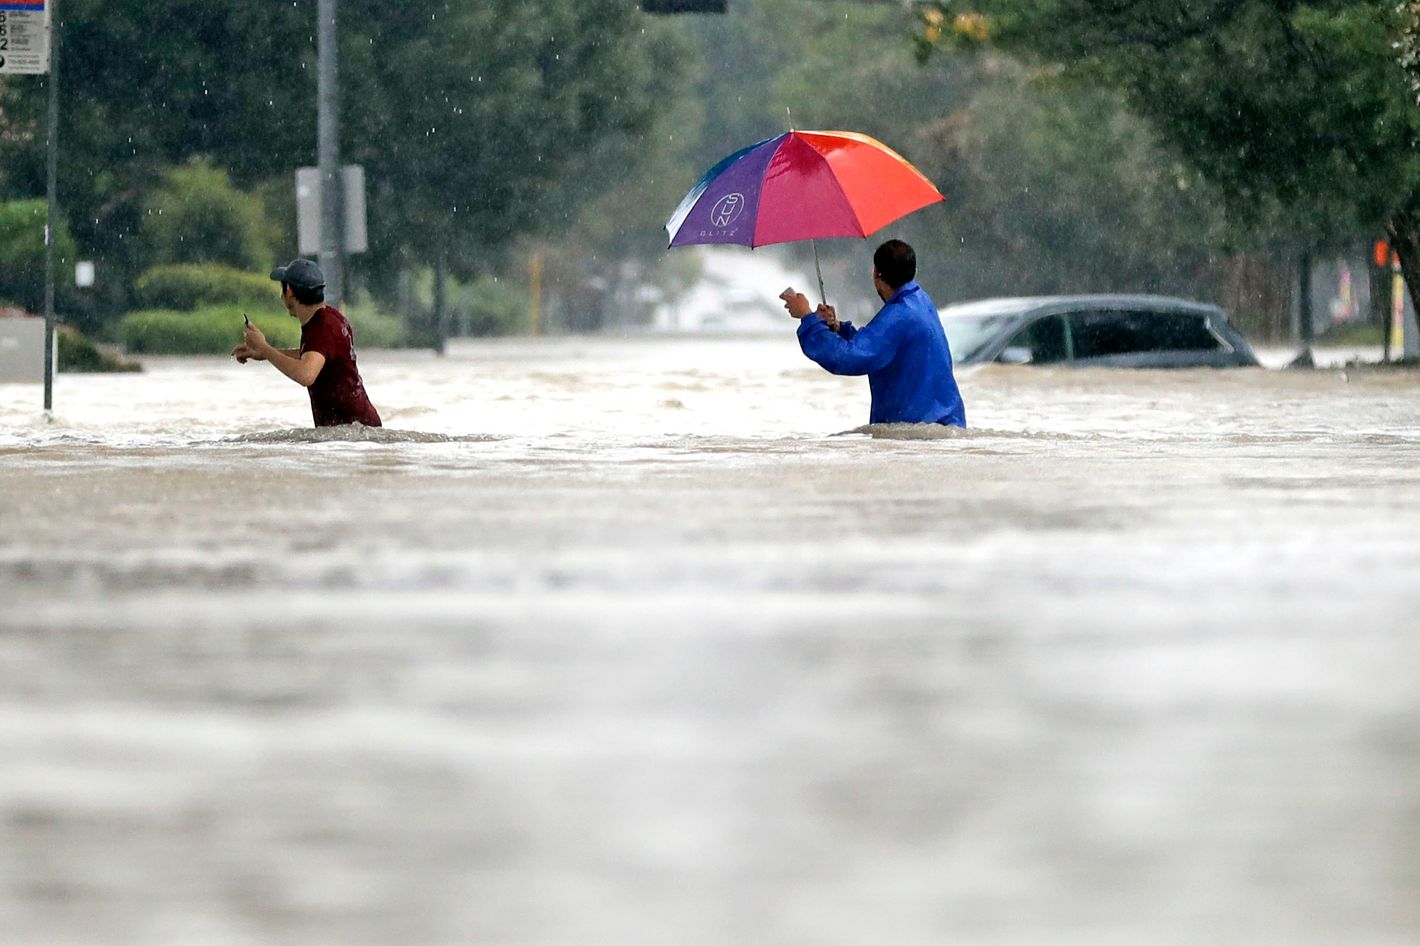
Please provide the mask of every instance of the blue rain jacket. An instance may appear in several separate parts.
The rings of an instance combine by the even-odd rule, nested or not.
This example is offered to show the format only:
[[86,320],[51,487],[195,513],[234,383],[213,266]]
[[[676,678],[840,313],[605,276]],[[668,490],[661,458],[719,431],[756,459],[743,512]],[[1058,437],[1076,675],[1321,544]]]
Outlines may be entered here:
[[802,318],[797,335],[805,356],[837,375],[868,375],[871,394],[870,423],[922,422],[966,426],[964,407],[954,376],[951,356],[945,333],[933,301],[914,280],[900,287],[866,327],[860,330],[843,321],[836,335],[816,313]]

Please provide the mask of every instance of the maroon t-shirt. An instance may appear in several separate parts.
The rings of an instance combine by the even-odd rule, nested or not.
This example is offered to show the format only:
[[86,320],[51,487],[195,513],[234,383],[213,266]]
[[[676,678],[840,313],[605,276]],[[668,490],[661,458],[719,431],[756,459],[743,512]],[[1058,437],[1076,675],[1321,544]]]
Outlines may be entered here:
[[334,307],[324,306],[302,327],[300,353],[317,352],[324,356],[325,363],[316,379],[308,388],[315,427],[342,425],[356,422],[373,427],[382,426],[380,417],[368,398],[356,365],[353,332],[346,318]]

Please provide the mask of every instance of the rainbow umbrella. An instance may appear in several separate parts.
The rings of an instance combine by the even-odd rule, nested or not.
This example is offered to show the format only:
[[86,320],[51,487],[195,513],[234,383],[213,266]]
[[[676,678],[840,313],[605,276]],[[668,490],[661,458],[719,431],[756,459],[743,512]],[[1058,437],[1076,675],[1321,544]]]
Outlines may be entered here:
[[[671,247],[695,244],[737,244],[755,247],[777,243],[838,237],[865,238],[893,221],[944,198],[924,175],[889,147],[866,135],[840,131],[791,131],[733,153],[711,168],[683,199],[666,225]],[[814,248],[821,298],[823,287],[815,242]]]

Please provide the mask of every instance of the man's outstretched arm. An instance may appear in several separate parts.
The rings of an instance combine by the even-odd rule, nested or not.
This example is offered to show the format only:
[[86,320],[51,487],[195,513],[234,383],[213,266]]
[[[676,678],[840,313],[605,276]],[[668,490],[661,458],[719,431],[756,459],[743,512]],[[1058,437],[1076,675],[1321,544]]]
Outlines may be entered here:
[[880,370],[891,362],[896,353],[898,342],[887,320],[879,317],[863,328],[844,337],[836,332],[820,317],[810,316],[802,319],[798,331],[799,344],[805,355],[832,373],[842,375],[861,375]]
[[296,350],[278,349],[269,344],[260,330],[253,325],[246,327],[245,346],[250,353],[248,357],[258,357],[268,361],[284,375],[305,387],[309,387],[317,378],[325,363],[325,356],[317,352],[309,351],[303,354]]
[[282,350],[272,349],[266,359],[287,377],[307,388],[316,380],[325,363],[325,356],[317,352],[307,352],[298,358],[293,357]]

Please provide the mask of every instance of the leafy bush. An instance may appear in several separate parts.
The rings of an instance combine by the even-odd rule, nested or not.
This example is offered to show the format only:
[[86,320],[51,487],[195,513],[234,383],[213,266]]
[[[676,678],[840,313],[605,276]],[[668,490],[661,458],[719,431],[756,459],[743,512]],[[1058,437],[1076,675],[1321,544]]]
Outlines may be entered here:
[[368,303],[360,303],[342,311],[350,323],[355,336],[357,350],[397,347],[404,343],[404,331],[402,323],[397,317],[384,313]]
[[148,195],[148,205],[140,230],[141,238],[152,260],[161,263],[217,263],[245,269],[258,269],[272,259],[273,234],[261,199],[235,188],[225,171],[212,165],[207,159],[198,158],[165,173],[161,183]]
[[[129,314],[121,321],[119,333],[126,350],[131,353],[160,354],[226,354],[243,340],[243,307],[237,305],[206,306],[196,311],[147,310]],[[369,306],[362,306],[345,313],[354,331],[358,350],[396,346],[401,342],[402,329],[398,320]],[[246,309],[252,321],[277,348],[295,348],[299,346],[300,324],[283,311],[280,315]]]
[[[47,218],[47,205],[43,199],[0,202],[0,295],[13,299],[30,312],[40,312],[44,306],[45,250],[44,235]],[[62,218],[57,226],[56,261],[56,291],[61,300],[73,295],[73,261],[75,257],[74,243]]]
[[148,270],[135,283],[135,302],[142,309],[190,310],[217,305],[238,305],[275,314],[285,312],[280,303],[279,284],[260,274],[241,271],[224,265],[188,263],[158,266]]
[[530,320],[530,299],[525,292],[507,283],[481,277],[468,287],[465,299],[461,300],[468,314],[468,330],[471,335],[478,336],[516,334],[527,330]]
[[[166,310],[149,310],[130,313],[121,321],[119,333],[126,350],[132,353],[165,354],[227,354],[243,340],[243,310],[239,305],[209,306],[189,313]],[[258,326],[274,346],[294,349],[299,343],[299,324],[289,316],[255,312],[250,314],[252,322]]]
[[58,370],[62,372],[85,373],[124,372],[135,372],[143,370],[139,364],[125,360],[96,346],[91,340],[76,330],[65,326],[60,326],[57,333],[58,355]]

